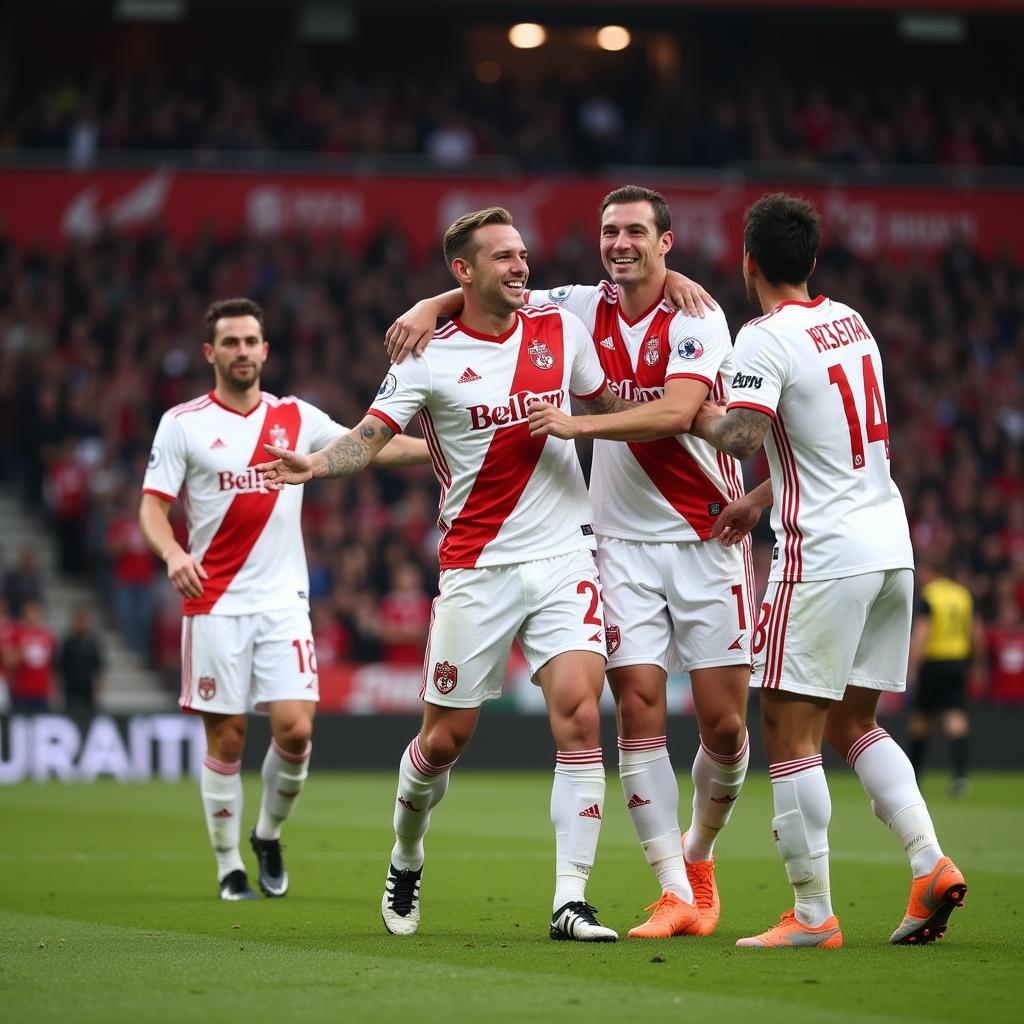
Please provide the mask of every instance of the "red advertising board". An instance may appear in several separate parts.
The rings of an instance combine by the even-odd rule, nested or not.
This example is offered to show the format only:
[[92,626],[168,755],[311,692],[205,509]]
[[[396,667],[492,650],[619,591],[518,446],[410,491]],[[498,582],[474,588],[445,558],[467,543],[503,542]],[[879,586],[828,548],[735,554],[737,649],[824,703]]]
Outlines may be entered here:
[[[336,235],[357,249],[385,226],[399,225],[418,258],[438,252],[442,231],[458,214],[496,204],[511,209],[530,249],[541,257],[569,234],[596,238],[597,206],[604,192],[622,182],[588,178],[468,179],[359,177],[318,174],[217,173],[164,170],[141,172],[100,171],[94,172],[0,170],[0,219],[15,242],[56,247],[93,236],[106,229],[131,232],[158,226],[185,243],[208,229],[222,236],[241,232],[260,235],[299,231],[315,236]],[[787,186],[779,183],[731,184],[717,181],[677,184],[653,179],[643,182],[662,189],[672,205],[677,251],[699,251],[725,265],[739,260],[743,208],[767,190],[783,189],[797,192],[816,202],[824,217],[827,235],[844,241],[860,256],[886,255],[899,260],[913,254],[932,255],[960,237],[986,255],[1004,248],[1024,260],[1024,189],[1000,188],[970,189],[848,185]]]

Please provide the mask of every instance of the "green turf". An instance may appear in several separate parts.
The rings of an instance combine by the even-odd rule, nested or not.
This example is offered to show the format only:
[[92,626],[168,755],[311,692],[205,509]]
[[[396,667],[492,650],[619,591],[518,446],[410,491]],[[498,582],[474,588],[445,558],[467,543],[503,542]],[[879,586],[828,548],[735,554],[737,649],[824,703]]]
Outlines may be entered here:
[[[769,836],[770,788],[764,775],[752,776],[718,849],[723,918],[715,937],[591,946],[547,940],[553,844],[547,812],[551,775],[458,772],[429,836],[421,934],[403,940],[384,933],[378,906],[389,848],[393,775],[313,775],[285,838],[293,892],[284,900],[225,905],[215,898],[215,879],[194,785],[21,785],[0,790],[0,1019],[6,1024],[34,1021],[384,1021],[435,1022],[574,1021],[787,1022],[1011,1020],[1024,998],[1020,909],[1024,900],[1024,776],[980,775],[968,800],[949,801],[938,778],[926,789],[941,838],[966,875],[970,889],[966,907],[955,912],[945,939],[926,948],[890,947],[886,939],[903,914],[909,878],[898,843],[874,818],[850,773],[832,772],[832,890],[846,945],[841,951],[759,951],[734,949],[735,938],[767,927],[792,901]],[[588,893],[606,923],[625,933],[656,895],[611,774],[602,841]],[[249,823],[258,800],[258,779],[246,779]]]

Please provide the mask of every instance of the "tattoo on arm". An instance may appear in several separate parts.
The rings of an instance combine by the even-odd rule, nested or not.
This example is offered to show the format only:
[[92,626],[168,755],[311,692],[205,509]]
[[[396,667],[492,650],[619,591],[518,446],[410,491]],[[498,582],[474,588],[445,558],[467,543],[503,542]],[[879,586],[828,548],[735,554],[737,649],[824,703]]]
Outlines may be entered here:
[[377,453],[394,435],[394,430],[382,423],[379,428],[372,423],[365,423],[357,433],[353,431],[336,439],[321,450],[327,466],[323,477],[330,478],[351,475],[366,467]]
[[619,412],[635,407],[640,403],[625,400],[616,395],[609,387],[605,387],[599,394],[589,399],[579,399],[582,405],[588,414],[595,415],[600,415]]
[[748,458],[759,449],[770,425],[770,418],[762,413],[749,409],[734,409],[715,423],[710,439],[716,448],[740,459]]

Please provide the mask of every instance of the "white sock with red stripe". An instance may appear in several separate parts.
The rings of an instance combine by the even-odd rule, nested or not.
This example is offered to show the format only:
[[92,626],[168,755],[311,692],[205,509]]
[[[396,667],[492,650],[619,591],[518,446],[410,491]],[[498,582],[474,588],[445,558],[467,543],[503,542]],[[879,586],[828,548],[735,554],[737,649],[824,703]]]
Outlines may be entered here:
[[308,743],[302,755],[293,754],[285,750],[272,740],[265,757],[261,771],[263,786],[260,812],[255,831],[259,839],[279,839],[282,825],[293,809],[307,777],[312,744]]
[[846,759],[858,776],[871,801],[874,812],[883,823],[897,834],[909,858],[913,875],[919,877],[930,874],[943,855],[926,805],[916,780],[912,765],[904,752],[885,730],[879,727],[864,735],[852,745]]
[[396,841],[391,854],[392,864],[400,870],[418,870],[424,865],[423,839],[428,829],[432,808],[438,804],[447,792],[451,769],[457,761],[439,766],[431,765],[422,753],[417,735],[406,748],[400,763],[399,780],[393,821]]
[[239,850],[241,819],[243,807],[243,790],[240,776],[241,762],[224,763],[208,755],[204,759],[201,773],[200,786],[209,838],[216,857],[218,868],[218,880],[222,880],[229,872],[245,869]]
[[831,814],[831,802],[820,754],[812,757],[777,763],[769,765],[776,815],[773,821],[774,836],[795,894],[795,912],[797,920],[810,927],[819,927],[833,914],[830,895],[827,831]]
[[712,859],[714,843],[720,831],[728,822],[746,776],[749,759],[749,739],[745,732],[741,749],[735,755],[721,755],[707,748],[702,740],[693,763],[691,775],[694,785],[692,820],[686,835],[684,853],[687,861],[693,863]]
[[606,783],[601,747],[583,751],[557,751],[550,810],[556,838],[556,885],[552,910],[558,910],[567,903],[584,900],[587,880],[595,858],[602,820]]
[[647,859],[654,871],[663,891],[671,891],[689,904],[695,899],[685,870],[680,842],[681,836],[678,820],[679,793],[677,780],[671,764],[665,736],[636,739],[618,738],[619,758],[619,774],[628,813]]

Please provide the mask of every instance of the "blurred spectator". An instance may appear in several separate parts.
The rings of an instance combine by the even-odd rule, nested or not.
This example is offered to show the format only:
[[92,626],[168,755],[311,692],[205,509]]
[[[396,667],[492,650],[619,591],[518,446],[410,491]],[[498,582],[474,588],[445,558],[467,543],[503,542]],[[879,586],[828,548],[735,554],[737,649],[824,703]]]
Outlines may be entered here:
[[47,471],[45,489],[46,500],[54,523],[58,544],[60,570],[65,573],[78,574],[85,568],[85,525],[87,514],[88,482],[85,469],[77,458],[77,442],[69,437],[62,443],[56,456],[50,463]]
[[21,552],[17,563],[6,570],[3,577],[3,597],[9,613],[13,619],[18,619],[21,615],[24,604],[29,601],[43,602],[44,596],[44,582],[36,551],[30,547]]
[[384,660],[391,665],[416,665],[422,663],[424,656],[423,652],[431,617],[431,599],[424,590],[420,573],[416,566],[409,562],[401,562],[391,572],[391,589],[384,596],[379,604],[380,634],[384,649]]
[[94,711],[100,691],[103,668],[103,656],[99,638],[93,627],[91,611],[83,606],[75,612],[71,628],[62,641],[60,655],[60,669],[66,710],[72,713]]
[[13,639],[14,621],[9,617],[7,603],[0,595],[0,713],[6,713],[10,707],[11,699],[11,686],[10,669],[13,657],[12,643]]
[[992,702],[1003,706],[1024,707],[1024,616],[1019,605],[1012,592],[1005,592],[1000,599],[996,621],[987,631],[987,644],[989,660],[989,684],[987,696]]
[[11,632],[8,653],[8,675],[10,682],[12,711],[18,712],[46,711],[50,707],[53,696],[53,667],[57,644],[56,637],[44,622],[42,603],[33,599],[25,601]]
[[131,648],[147,660],[151,651],[154,608],[154,583],[157,572],[157,562],[145,541],[138,523],[135,502],[129,502],[126,498],[109,523],[106,535],[106,551],[111,563],[111,584],[119,629]]

